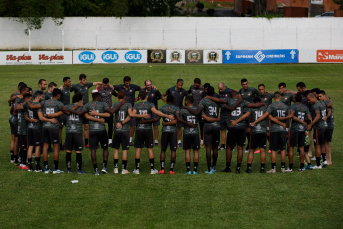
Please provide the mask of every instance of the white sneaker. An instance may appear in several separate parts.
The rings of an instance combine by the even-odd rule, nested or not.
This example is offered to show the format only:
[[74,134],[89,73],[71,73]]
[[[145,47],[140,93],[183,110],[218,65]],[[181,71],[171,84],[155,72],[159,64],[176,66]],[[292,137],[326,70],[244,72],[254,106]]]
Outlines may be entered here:
[[10,160],[10,163],[14,163],[16,161],[14,160]]
[[313,169],[322,169],[322,168],[321,164],[320,166],[315,165],[314,167],[313,165]]
[[316,161],[316,157],[314,156],[315,157],[311,158],[312,161]]
[[114,173],[113,171],[114,174],[118,174],[118,168],[114,168]]
[[285,168],[281,168],[281,173],[285,173],[286,172]]
[[245,153],[249,153],[249,150],[245,150]]
[[54,168],[53,173],[54,174],[60,174],[64,172],[65,171],[62,171],[58,169],[56,171]]
[[133,174],[140,174],[139,169],[134,169],[133,172]]
[[292,168],[291,170],[289,167],[284,171],[287,172],[294,172]]
[[321,163],[321,165],[322,167],[326,167],[328,164],[326,160],[325,161]]
[[268,173],[276,173],[276,169],[272,169],[268,171],[265,172]]
[[151,173],[149,174],[157,174],[158,172],[159,171],[155,169],[151,169]]
[[130,173],[128,170],[124,169],[122,169],[122,174],[126,174]]

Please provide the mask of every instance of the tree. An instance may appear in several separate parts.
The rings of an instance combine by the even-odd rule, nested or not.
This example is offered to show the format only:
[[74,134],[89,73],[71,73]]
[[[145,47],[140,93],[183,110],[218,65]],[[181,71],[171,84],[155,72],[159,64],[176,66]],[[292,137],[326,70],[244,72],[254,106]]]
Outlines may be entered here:
[[7,17],[11,18],[15,17],[14,20],[26,25],[25,34],[29,35],[29,30],[37,29],[41,28],[45,18],[50,17],[53,19],[56,25],[61,25],[63,22],[64,15],[63,13],[62,0],[0,0],[0,17]]
[[255,16],[264,15],[268,15],[267,6],[267,0],[254,0],[254,14]]
[[333,0],[335,4],[337,4],[338,5],[340,10],[343,10],[343,0]]

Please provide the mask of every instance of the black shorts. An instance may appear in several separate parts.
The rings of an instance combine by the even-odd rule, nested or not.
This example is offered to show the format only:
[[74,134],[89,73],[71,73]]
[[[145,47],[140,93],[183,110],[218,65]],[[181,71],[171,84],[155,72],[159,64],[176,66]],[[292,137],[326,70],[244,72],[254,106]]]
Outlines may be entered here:
[[67,115],[67,114],[64,114],[58,117],[59,124],[59,128],[64,128],[62,127],[66,125]]
[[249,116],[245,119],[246,127],[251,128],[250,126],[251,120],[251,116]]
[[59,144],[60,142],[59,134],[59,130],[57,129],[47,128],[43,128],[42,131],[42,143],[55,144]]
[[226,116],[222,117],[220,117],[220,130],[222,131],[226,130],[224,131],[228,130],[228,117]]
[[226,142],[227,146],[233,147],[237,145],[242,147],[245,145],[246,135],[246,127],[244,126],[240,127],[236,127],[230,128],[229,129],[227,136],[227,140]]
[[269,132],[270,131],[271,121],[270,122],[269,117],[265,117],[267,118],[265,119],[267,123],[267,132]]
[[130,127],[136,127],[136,118],[134,117],[135,118],[131,118],[130,123]]
[[331,142],[332,140],[333,130],[335,129],[326,129],[325,136],[325,142]]
[[113,120],[113,115],[112,113],[110,117],[105,117],[105,122],[109,124],[107,125],[112,125],[112,129],[113,128],[114,118]]
[[176,151],[177,149],[177,132],[162,132],[161,139],[161,149],[165,151],[167,149],[168,145],[169,142],[170,144],[170,150],[172,150]]
[[144,146],[147,148],[153,148],[153,130],[151,129],[136,129],[134,145],[135,148],[144,148]]
[[290,138],[288,142],[290,147],[301,147],[305,146],[306,141],[305,140],[305,132],[294,131],[290,131]]
[[286,131],[288,132],[289,131],[290,123],[291,123],[289,118],[288,120],[287,118],[286,123]]
[[188,150],[192,149],[194,150],[198,150],[200,149],[200,145],[199,134],[184,134],[183,137],[183,150]]
[[95,150],[99,148],[99,142],[101,146],[101,148],[105,149],[108,148],[108,138],[106,130],[101,130],[103,131],[90,131],[89,134],[89,147],[91,150]]
[[206,144],[211,143],[215,145],[219,145],[220,139],[220,127],[216,127],[209,125],[205,125],[204,128],[204,144]]
[[89,120],[85,118],[83,118],[83,122],[84,126],[85,124],[89,124]]
[[271,132],[270,135],[270,150],[275,151],[282,150],[280,151],[285,150],[286,146],[286,136],[287,132],[285,131],[281,131],[279,132]]
[[[153,123],[153,126],[159,126],[160,124],[160,118],[159,120]],[[153,119],[157,117],[157,115],[153,113],[152,116]]]
[[18,125],[10,122],[11,134],[11,135],[15,135],[13,136],[18,137],[17,130],[18,132]]
[[122,150],[127,150],[129,149],[130,131],[114,131],[113,139],[112,144],[112,148],[119,150],[120,149],[120,145],[122,145]]
[[28,146],[41,146],[42,144],[42,129],[36,129],[28,128],[28,135],[27,133],[28,139]]
[[180,128],[184,127],[183,123],[179,122],[177,122],[177,127]]
[[263,148],[265,149],[266,147],[267,133],[252,133],[250,136],[250,144],[249,149]]
[[28,147],[28,143],[27,145],[28,140],[27,139],[27,135],[18,135],[18,148],[23,149],[27,149]]
[[78,151],[82,151],[84,146],[83,143],[83,134],[81,133],[66,133],[65,145],[65,149],[68,151],[74,151],[72,150]]
[[314,145],[324,145],[325,143],[325,133],[327,129],[328,128],[324,128],[320,129],[314,129],[313,132],[313,139]]

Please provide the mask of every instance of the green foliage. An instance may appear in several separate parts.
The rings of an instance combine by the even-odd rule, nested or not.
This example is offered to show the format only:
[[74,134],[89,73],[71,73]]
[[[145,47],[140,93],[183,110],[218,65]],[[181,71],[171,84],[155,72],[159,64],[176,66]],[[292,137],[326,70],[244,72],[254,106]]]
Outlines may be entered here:
[[203,3],[199,1],[198,3],[197,1],[196,7],[199,9],[203,9],[204,7],[204,3]]
[[333,0],[335,4],[337,4],[338,5],[340,10],[343,10],[343,0]]
[[207,9],[206,14],[207,12],[208,16],[214,16],[215,10],[216,9]]

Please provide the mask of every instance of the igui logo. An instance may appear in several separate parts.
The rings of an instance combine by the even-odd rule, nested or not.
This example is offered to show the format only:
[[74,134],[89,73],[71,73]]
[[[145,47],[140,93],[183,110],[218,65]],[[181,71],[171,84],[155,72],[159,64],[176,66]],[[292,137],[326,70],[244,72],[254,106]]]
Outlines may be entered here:
[[133,63],[135,63],[141,60],[142,58],[142,56],[140,52],[136,51],[128,51],[125,55],[126,62],[127,61]]
[[116,62],[119,58],[119,56],[117,52],[113,51],[107,51],[102,54],[102,59],[103,61],[108,63],[112,63]]
[[90,63],[95,61],[96,57],[96,56],[93,52],[89,51],[85,51],[81,53],[80,53],[78,58],[79,58],[80,61],[84,63]]

